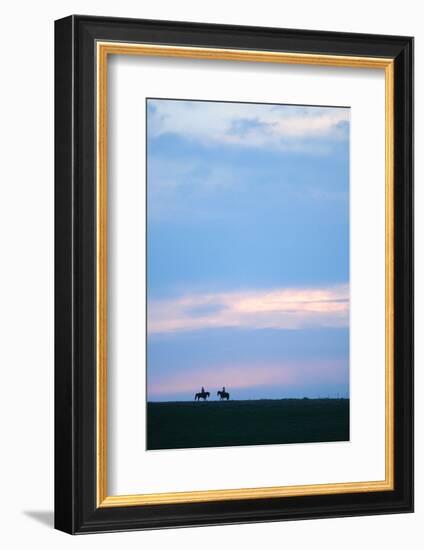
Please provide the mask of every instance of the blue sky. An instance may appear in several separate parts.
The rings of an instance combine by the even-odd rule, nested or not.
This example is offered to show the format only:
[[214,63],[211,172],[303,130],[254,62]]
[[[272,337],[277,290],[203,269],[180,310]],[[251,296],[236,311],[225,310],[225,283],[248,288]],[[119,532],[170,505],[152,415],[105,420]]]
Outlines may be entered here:
[[147,104],[147,162],[148,394],[148,400],[190,400],[201,385],[213,392],[224,384],[235,399],[348,395],[349,312],[349,108],[332,108],[150,99]]

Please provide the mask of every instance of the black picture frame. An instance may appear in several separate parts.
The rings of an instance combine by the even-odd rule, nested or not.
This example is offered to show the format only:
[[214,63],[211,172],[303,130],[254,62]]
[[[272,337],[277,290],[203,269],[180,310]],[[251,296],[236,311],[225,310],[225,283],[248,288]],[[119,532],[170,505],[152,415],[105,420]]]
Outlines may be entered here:
[[[160,528],[409,512],[413,511],[413,39],[409,37],[173,22],[73,15],[55,22],[55,527],[71,534]],[[137,506],[97,507],[96,490],[96,156],[95,45],[98,40],[279,52],[296,52],[327,55],[389,58],[394,60],[394,420],[394,490],[384,491]]]

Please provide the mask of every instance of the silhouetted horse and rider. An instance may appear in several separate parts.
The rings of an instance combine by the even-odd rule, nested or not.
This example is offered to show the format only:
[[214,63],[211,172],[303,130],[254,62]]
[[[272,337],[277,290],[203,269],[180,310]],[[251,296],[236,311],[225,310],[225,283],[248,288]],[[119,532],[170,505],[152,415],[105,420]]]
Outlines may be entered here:
[[230,396],[230,395],[225,389],[225,387],[223,387],[222,390],[217,392],[217,396],[220,396],[220,400],[229,400]]
[[[195,396],[195,401],[200,401],[201,399],[205,401],[210,397],[210,392],[205,391],[204,387],[202,387],[200,392],[196,393]],[[230,395],[225,389],[223,386],[222,390],[217,392],[217,396],[219,396],[221,401],[222,400],[229,400],[230,396]]]
[[210,397],[210,393],[205,391],[203,386],[201,389],[201,392],[196,393],[195,396],[195,401],[202,399],[205,400]]

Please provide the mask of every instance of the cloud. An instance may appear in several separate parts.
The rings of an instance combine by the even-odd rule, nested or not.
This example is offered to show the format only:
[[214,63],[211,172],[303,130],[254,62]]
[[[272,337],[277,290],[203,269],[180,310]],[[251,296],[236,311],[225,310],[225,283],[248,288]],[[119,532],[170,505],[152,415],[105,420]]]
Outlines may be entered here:
[[321,141],[338,141],[347,139],[350,116],[349,108],[325,107],[314,107],[204,101],[149,100],[148,128],[150,137],[157,137],[166,134],[174,134],[204,144],[222,144],[246,147],[279,149],[292,151],[310,149],[318,144],[319,150],[325,150]]
[[164,395],[185,393],[194,391],[203,386],[207,389],[215,390],[225,384],[228,390],[232,392],[246,388],[278,386],[282,387],[287,391],[291,388],[303,388],[306,380],[310,386],[345,383],[348,370],[348,361],[344,359],[327,359],[325,360],[299,361],[284,361],[270,364],[261,362],[225,363],[216,364],[205,367],[201,365],[197,368],[178,369],[178,372],[167,372],[166,375],[158,376],[149,371],[148,380],[148,396],[159,398]]
[[272,328],[277,329],[300,329],[314,327],[347,327],[349,320],[349,289],[347,284],[322,288],[288,288],[268,290],[256,290],[233,292],[186,294],[177,298],[160,300],[151,300],[148,304],[148,330],[149,334],[231,327],[235,328],[256,329]]

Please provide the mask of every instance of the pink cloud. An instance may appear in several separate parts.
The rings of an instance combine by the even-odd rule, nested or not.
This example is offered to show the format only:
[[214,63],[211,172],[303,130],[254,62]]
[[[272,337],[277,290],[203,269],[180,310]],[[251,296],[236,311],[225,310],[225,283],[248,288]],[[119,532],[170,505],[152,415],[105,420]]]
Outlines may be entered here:
[[331,287],[315,288],[288,288],[268,290],[252,290],[236,292],[187,294],[174,299],[158,300],[150,301],[148,307],[148,333],[158,333],[228,327],[258,329],[264,328],[285,329],[300,329],[308,327],[346,327],[349,322],[349,286],[344,284]]

